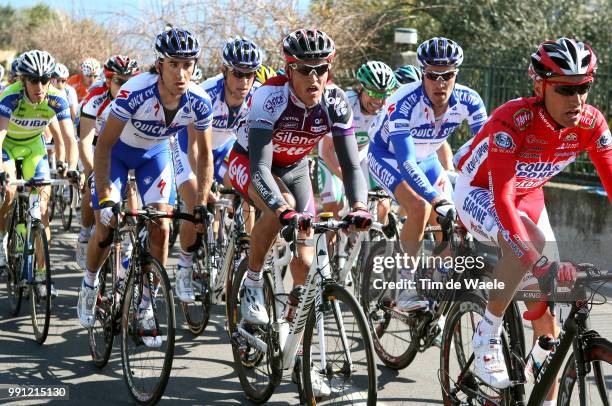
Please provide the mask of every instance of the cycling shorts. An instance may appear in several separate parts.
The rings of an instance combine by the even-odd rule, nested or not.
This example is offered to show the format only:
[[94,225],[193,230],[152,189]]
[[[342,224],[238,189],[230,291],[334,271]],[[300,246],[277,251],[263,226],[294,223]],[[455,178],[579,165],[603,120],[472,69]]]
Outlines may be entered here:
[[[172,149],[172,155],[174,163],[174,169],[177,189],[185,182],[196,177],[189,162],[188,153],[187,137],[177,136],[175,139]],[[235,138],[231,138],[218,148],[213,150],[214,179],[222,185],[224,176],[227,171],[229,159],[229,154],[236,140]]]
[[2,158],[4,162],[18,159],[22,159],[22,172],[24,181],[32,178],[37,179],[50,179],[50,170],[45,143],[42,136],[26,142],[15,142],[7,137],[4,140],[2,146]]

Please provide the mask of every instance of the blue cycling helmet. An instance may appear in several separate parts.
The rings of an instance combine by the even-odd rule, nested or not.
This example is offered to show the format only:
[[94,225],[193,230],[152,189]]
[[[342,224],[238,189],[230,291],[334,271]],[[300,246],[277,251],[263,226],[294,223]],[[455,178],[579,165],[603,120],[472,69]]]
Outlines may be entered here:
[[155,46],[155,53],[158,59],[170,58],[193,59],[197,59],[199,56],[201,51],[199,41],[193,34],[186,30],[169,26],[165,30],[156,37]]
[[262,52],[258,46],[248,39],[241,37],[236,37],[230,40],[224,45],[222,53],[223,62],[224,66],[245,70],[254,71],[258,69],[262,62]]
[[394,72],[396,79],[399,84],[404,84],[416,82],[420,82],[422,79],[422,73],[421,69],[412,65],[405,65],[395,70]]
[[460,66],[463,60],[463,53],[462,49],[455,41],[442,37],[434,37],[420,44],[417,50],[417,58],[422,67],[429,66]]

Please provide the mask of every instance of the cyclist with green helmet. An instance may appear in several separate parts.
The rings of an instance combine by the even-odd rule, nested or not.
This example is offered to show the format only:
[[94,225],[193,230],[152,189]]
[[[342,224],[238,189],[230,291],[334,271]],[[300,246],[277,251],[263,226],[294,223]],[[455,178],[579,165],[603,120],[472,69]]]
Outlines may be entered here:
[[[378,186],[369,177],[369,173],[367,161],[367,154],[369,142],[368,129],[373,120],[384,105],[386,100],[398,86],[393,70],[388,65],[379,61],[368,61],[360,66],[356,74],[358,82],[356,89],[347,91],[347,96],[353,112],[353,121],[358,145],[360,162],[364,175],[369,182],[371,189]],[[335,153],[332,137],[329,133],[319,142],[318,149],[319,158],[318,171],[319,188],[323,211],[333,212],[336,217],[342,209],[344,204],[344,191],[340,166]],[[384,218],[387,213],[379,208],[379,218]]]

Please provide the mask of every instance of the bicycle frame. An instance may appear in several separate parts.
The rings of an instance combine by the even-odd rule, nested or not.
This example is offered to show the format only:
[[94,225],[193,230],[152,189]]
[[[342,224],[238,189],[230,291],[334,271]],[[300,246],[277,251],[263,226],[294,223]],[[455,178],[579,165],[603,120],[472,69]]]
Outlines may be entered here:
[[[310,267],[293,322],[289,323],[284,319],[284,314],[276,312],[273,324],[274,331],[278,334],[279,343],[282,355],[282,370],[292,370],[294,366],[296,355],[304,333],[304,328],[311,308],[314,301],[316,310],[322,307],[322,296],[324,292],[324,284],[333,283],[330,266],[325,234],[326,230],[315,230],[314,234],[316,254]],[[247,341],[258,350],[267,353],[268,345],[247,331],[242,325],[238,325],[237,330]],[[324,326],[321,312],[317,310],[317,328],[321,347],[321,369],[325,368]],[[275,302],[279,300],[277,296],[281,295],[286,296],[284,290],[280,276],[272,272],[274,297]],[[347,340],[342,321],[340,318],[340,329],[342,333],[342,340],[345,344]],[[347,361],[351,366],[350,354],[346,353]],[[305,243],[310,243],[313,239],[308,239]]]

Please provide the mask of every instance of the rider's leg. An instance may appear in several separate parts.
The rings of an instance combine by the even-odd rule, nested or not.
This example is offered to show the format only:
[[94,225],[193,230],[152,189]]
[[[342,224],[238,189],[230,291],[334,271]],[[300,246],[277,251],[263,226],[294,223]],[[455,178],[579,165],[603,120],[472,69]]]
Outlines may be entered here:
[[[180,225],[180,249],[179,260],[177,266],[177,271],[175,276],[176,282],[176,290],[179,300],[186,303],[191,303],[195,301],[195,293],[192,286],[193,268],[193,254],[186,249],[195,242],[196,236],[195,226],[192,222],[182,221]],[[197,191],[197,187],[195,178],[191,178],[179,184],[178,188],[178,192],[181,197],[187,211],[189,213],[193,212]]]
[[[13,201],[16,195],[16,187],[6,185],[4,200],[0,209],[0,266],[6,266],[7,256],[7,229],[6,231],[8,216],[11,211]],[[9,179],[15,179],[15,160],[4,160],[3,164],[3,168]],[[3,156],[7,158],[7,154],[3,153]]]

